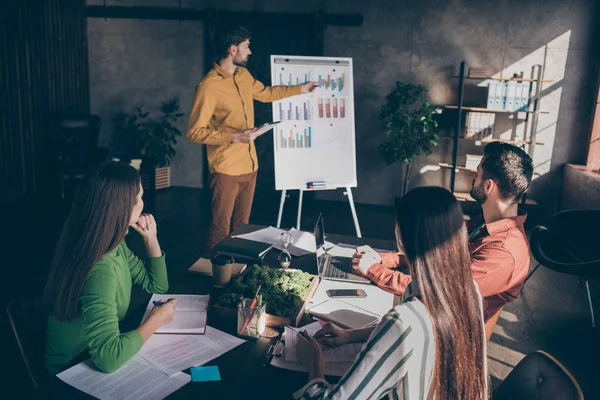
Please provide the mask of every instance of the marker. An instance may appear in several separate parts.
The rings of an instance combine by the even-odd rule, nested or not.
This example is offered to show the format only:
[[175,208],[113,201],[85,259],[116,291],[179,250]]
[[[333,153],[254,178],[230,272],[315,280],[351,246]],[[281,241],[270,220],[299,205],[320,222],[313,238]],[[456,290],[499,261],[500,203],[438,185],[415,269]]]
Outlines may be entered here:
[[170,298],[166,301],[153,301],[154,306],[160,306],[164,304],[164,303],[169,301],[174,300],[174,298]]

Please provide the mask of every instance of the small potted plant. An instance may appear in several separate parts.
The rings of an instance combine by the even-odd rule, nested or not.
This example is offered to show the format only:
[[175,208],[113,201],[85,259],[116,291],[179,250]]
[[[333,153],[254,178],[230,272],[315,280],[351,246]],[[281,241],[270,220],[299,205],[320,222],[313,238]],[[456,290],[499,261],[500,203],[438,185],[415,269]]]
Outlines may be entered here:
[[431,154],[433,148],[438,145],[438,123],[434,117],[438,112],[436,108],[428,102],[426,98],[428,91],[424,85],[415,85],[411,83],[404,83],[397,81],[394,87],[386,98],[387,102],[382,107],[380,114],[380,119],[384,123],[386,140],[379,148],[379,154],[388,166],[397,163],[403,164],[400,198],[407,192],[414,163],[416,157],[422,153]]
[[127,162],[142,159],[141,170],[143,185],[145,189],[158,189],[170,187],[170,165],[176,153],[174,146],[182,133],[176,126],[177,121],[185,114],[180,112],[180,106],[177,99],[172,99],[161,103],[159,116],[151,116],[149,112],[144,111],[144,105],[138,105],[132,114],[119,113],[114,119],[114,126],[113,145],[118,155]]

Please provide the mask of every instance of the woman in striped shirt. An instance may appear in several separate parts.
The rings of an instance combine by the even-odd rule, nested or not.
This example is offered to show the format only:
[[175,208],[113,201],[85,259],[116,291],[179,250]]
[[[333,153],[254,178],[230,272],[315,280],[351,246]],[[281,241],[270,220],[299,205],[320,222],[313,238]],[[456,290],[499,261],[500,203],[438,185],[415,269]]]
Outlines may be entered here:
[[[467,237],[460,205],[451,193],[441,187],[421,187],[412,190],[401,199],[396,210],[396,233],[399,249],[405,252],[409,262],[409,272],[414,280],[406,293],[404,302],[390,310],[375,329],[344,330],[329,323],[312,338],[305,332],[299,335],[295,354],[309,370],[309,383],[295,393],[296,399],[379,399],[389,394],[395,399],[484,399],[488,398],[486,357],[481,297],[471,275]],[[330,385],[324,380],[321,344],[336,345],[367,340],[352,366],[336,385]]]

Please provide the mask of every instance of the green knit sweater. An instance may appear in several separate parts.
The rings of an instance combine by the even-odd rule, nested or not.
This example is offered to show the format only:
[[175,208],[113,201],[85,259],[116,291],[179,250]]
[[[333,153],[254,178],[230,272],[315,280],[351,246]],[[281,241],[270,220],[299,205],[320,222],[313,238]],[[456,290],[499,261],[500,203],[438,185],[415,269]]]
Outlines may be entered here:
[[139,351],[142,345],[142,338],[137,330],[121,333],[119,329],[119,323],[125,316],[130,303],[132,284],[138,284],[148,293],[165,293],[168,289],[168,281],[164,256],[149,259],[147,265],[134,255],[123,241],[111,252],[106,255],[93,267],[87,280],[80,298],[81,314],[75,319],[68,322],[61,322],[52,316],[48,317],[45,361],[49,373],[55,374],[63,369],[77,356],[88,349],[92,360],[101,371],[108,373],[115,371]]

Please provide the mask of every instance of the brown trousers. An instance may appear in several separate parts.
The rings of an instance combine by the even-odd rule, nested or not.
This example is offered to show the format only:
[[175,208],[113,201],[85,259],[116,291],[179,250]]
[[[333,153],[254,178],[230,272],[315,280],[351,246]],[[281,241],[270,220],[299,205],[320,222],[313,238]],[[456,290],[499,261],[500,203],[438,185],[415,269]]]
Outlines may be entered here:
[[248,223],[251,211],[256,184],[257,172],[236,176],[217,173],[211,174],[210,179],[212,221],[209,229],[206,247],[207,252],[223,239],[226,237],[240,225]]

